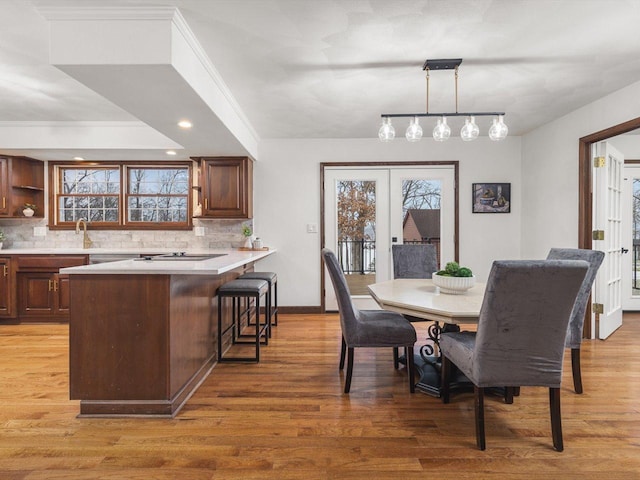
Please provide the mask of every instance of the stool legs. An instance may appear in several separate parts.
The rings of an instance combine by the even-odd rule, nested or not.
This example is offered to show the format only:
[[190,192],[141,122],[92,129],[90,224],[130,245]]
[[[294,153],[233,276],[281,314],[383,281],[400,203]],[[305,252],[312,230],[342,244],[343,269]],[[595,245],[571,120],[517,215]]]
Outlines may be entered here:
[[[270,335],[270,324],[269,317],[265,308],[264,323],[261,323],[260,308],[260,293],[254,296],[244,297],[218,295],[218,362],[240,361],[245,362],[260,362],[260,352],[261,338],[264,336],[265,345],[268,344],[268,338]],[[232,336],[232,344],[255,344],[255,357],[239,357],[223,358],[223,339],[226,333],[231,330]],[[256,319],[255,330],[255,335],[244,335],[240,333],[242,317],[246,314],[248,323],[251,316],[252,310],[255,310]],[[232,298],[232,316],[230,324],[223,328],[223,306],[224,298]],[[240,304],[241,298],[247,298],[247,309],[243,311]],[[254,341],[242,341],[238,338],[250,336],[254,337]],[[255,301],[254,308],[251,307],[251,300]],[[267,300],[265,297],[265,304]]]

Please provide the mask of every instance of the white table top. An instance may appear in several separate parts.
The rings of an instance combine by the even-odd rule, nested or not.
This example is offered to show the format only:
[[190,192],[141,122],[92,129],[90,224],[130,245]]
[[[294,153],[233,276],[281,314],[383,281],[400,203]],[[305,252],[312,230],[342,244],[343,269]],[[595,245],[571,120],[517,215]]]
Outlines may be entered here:
[[433,285],[431,279],[396,279],[369,285],[368,289],[381,308],[430,320],[453,324],[477,323],[484,295],[485,283],[477,283],[470,289],[463,294],[455,295],[440,293],[439,288]]
[[224,255],[215,258],[203,260],[166,260],[162,261],[152,260],[134,259],[64,268],[59,273],[74,275],[91,274],[125,274],[140,275],[144,274],[193,275],[215,275],[223,273],[261,259],[274,253],[274,249],[259,251],[242,251],[234,249],[220,249],[218,250],[209,250],[205,252],[187,252],[191,254],[211,254],[220,253]]

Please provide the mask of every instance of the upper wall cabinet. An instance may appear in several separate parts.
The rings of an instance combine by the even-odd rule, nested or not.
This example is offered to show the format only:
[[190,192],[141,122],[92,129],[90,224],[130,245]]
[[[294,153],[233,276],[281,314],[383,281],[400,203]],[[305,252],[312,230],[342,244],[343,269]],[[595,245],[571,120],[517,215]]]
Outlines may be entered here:
[[44,213],[44,166],[43,162],[26,157],[18,157],[0,156],[0,217],[24,217],[23,212],[25,204],[36,205],[34,217],[43,217]]
[[202,217],[215,218],[253,218],[253,161],[247,157],[196,157],[192,158],[200,163],[200,182],[202,210]]

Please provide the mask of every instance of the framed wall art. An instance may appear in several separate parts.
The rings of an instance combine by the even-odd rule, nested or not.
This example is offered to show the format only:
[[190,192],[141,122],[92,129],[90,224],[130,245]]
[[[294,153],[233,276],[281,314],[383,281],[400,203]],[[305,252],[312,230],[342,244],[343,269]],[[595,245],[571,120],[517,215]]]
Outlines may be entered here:
[[472,183],[472,197],[473,201],[472,210],[473,213],[510,213],[511,207],[511,183]]

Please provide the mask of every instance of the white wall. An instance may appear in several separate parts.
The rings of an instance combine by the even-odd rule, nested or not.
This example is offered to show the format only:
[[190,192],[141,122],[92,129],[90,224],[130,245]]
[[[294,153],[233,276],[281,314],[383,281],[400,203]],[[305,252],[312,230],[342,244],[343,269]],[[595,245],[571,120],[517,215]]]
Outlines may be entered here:
[[[263,140],[260,145],[260,161],[254,167],[255,196],[254,203],[256,235],[262,237],[264,244],[278,249],[278,253],[259,263],[259,269],[279,272],[279,304],[285,306],[320,306],[320,234],[306,234],[306,224],[315,223],[320,228],[320,162],[421,161],[460,160],[460,262],[472,268],[481,281],[486,279],[492,260],[520,258],[521,206],[521,180],[520,163],[521,142],[519,137],[511,137],[500,143],[491,142],[486,136],[468,144],[455,137],[440,145],[427,137],[413,145],[400,138],[389,144],[380,143],[377,139],[293,140]],[[512,186],[512,214],[471,214],[471,185],[475,182],[510,182]]]
[[[579,138],[636,118],[640,116],[640,81],[632,85],[600,99],[533,131],[522,137],[522,254],[524,258],[545,258],[550,247],[578,247],[578,148]],[[632,153],[623,152],[630,158]]]

